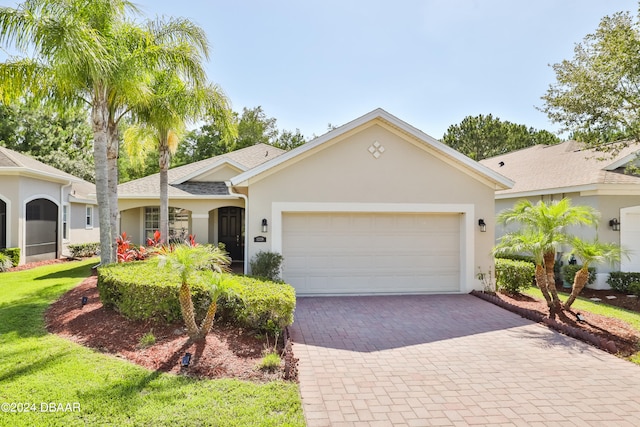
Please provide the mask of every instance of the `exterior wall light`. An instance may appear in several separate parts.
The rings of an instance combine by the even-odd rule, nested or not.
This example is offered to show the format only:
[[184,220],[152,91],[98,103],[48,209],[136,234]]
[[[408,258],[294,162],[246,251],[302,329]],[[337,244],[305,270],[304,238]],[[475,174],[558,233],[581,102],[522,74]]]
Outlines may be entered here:
[[616,218],[614,218],[609,221],[609,225],[612,229],[614,231],[620,231],[620,223],[618,219]]
[[482,218],[478,220],[478,225],[480,229],[480,232],[486,232],[487,225],[486,224],[484,220]]
[[261,224],[262,228],[262,232],[265,233],[268,231],[268,223],[266,218],[263,218]]

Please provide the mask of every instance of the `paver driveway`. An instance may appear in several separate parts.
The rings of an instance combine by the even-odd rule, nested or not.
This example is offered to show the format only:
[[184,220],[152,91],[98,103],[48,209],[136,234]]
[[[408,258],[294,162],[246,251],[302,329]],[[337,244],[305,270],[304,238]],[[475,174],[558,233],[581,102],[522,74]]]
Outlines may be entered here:
[[468,425],[569,425],[640,426],[640,367],[546,328],[470,295],[435,295],[429,296],[335,297],[299,298],[291,331],[295,355],[299,358],[300,386],[306,420],[309,426]]

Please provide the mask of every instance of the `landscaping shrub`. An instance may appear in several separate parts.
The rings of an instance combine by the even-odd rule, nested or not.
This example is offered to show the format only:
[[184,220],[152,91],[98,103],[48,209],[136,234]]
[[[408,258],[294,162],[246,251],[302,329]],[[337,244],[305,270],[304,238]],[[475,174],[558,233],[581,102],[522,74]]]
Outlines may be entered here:
[[630,293],[632,292],[630,288],[631,284],[634,283],[640,282],[640,273],[636,272],[611,272],[607,281],[607,282],[611,288],[617,291],[625,293]]
[[260,251],[254,256],[250,262],[251,275],[255,277],[262,278],[272,281],[278,281],[280,273],[281,265],[283,260],[283,256],[277,252]]
[[497,259],[506,259],[516,261],[521,261],[528,262],[534,265],[535,267],[535,262],[533,257],[528,255],[510,254],[496,254],[495,257]]
[[11,260],[8,255],[4,254],[5,253],[0,253],[0,272],[4,272],[10,269],[13,265]]
[[[563,281],[570,284],[573,284],[575,275],[575,273],[584,266],[577,264],[568,264],[561,267],[561,276]],[[587,284],[593,284],[596,279],[596,271],[595,267],[588,267],[589,274]]]
[[634,282],[632,282],[630,283],[628,288],[630,293],[640,297],[640,282],[638,281]]
[[[98,288],[102,302],[105,306],[115,308],[126,317],[135,320],[151,320],[159,322],[173,322],[181,319],[179,296],[180,279],[178,273],[174,271],[168,272],[155,269],[152,264],[146,261],[113,264],[98,268]],[[224,274],[223,279],[229,282],[229,287],[233,290],[232,295],[219,300],[219,311],[224,319],[238,325],[268,332],[278,331],[293,322],[293,312],[295,308],[295,291],[290,285],[259,280],[254,278]],[[210,298],[206,283],[213,280],[213,271],[198,271],[189,278],[192,297],[197,318],[202,320],[210,303]]]
[[94,242],[90,243],[71,244],[67,246],[71,254],[71,256],[75,258],[86,257],[91,257],[96,255],[99,251],[100,243],[98,242]]
[[11,261],[12,262],[12,266],[16,266],[19,264],[20,260],[20,248],[7,248],[3,249],[0,249],[0,253],[3,253],[7,255]]
[[519,293],[532,285],[535,272],[535,267],[531,262],[506,259],[496,259],[495,261],[496,283],[497,289],[511,293]]

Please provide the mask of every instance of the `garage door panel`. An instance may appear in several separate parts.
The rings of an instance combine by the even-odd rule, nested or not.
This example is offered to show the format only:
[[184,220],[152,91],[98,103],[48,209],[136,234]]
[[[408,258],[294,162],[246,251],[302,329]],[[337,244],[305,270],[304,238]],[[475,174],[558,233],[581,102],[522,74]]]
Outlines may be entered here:
[[299,294],[344,294],[452,292],[460,292],[460,218],[458,214],[397,214],[375,213],[283,213],[283,278],[294,286]]

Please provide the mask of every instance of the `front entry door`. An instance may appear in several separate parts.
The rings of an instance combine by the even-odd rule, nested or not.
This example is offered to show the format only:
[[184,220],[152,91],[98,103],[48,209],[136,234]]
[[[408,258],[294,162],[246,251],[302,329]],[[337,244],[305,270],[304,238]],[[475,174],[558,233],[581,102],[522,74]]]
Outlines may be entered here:
[[233,261],[244,261],[244,208],[234,207],[224,207],[218,209],[219,241],[225,244],[226,250]]

